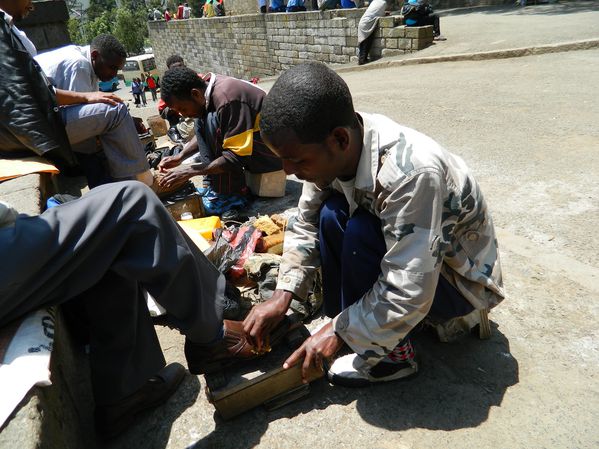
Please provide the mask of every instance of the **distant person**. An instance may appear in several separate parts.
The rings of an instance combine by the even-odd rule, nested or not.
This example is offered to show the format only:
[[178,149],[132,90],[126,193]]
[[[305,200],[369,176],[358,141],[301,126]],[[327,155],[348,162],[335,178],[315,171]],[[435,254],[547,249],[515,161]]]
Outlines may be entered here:
[[142,79],[138,78],[139,83],[140,81],[141,87],[141,94],[140,96],[144,107],[148,106],[147,105],[147,100],[146,93],[148,86],[145,78],[145,74],[143,72],[141,75]]
[[368,56],[375,36],[375,32],[378,26],[378,18],[385,16],[386,8],[389,6],[386,0],[373,0],[369,5],[359,21],[358,28],[358,45],[359,51],[358,60],[358,64],[362,65],[368,62]]
[[404,18],[404,22],[406,26],[422,26],[433,25],[433,34],[434,40],[442,41],[447,39],[441,35],[439,15],[433,13],[433,9],[427,0],[406,0],[401,10],[401,12]]
[[134,103],[136,107],[140,107],[141,105],[141,83],[137,81],[139,80],[137,78],[133,78],[131,84],[131,91],[134,99]]
[[183,19],[190,19],[191,17],[191,6],[190,8],[187,2],[184,4],[183,15]]
[[146,81],[148,88],[150,90],[152,97],[152,99],[155,103],[157,100],[157,83],[155,78],[150,73],[146,73]]
[[163,19],[163,15],[162,14],[158,8],[156,8],[153,10],[154,20],[159,20]]
[[275,13],[280,12],[284,12],[286,11],[286,7],[283,0],[270,0],[270,3],[269,12]]
[[287,6],[286,8],[286,12],[301,12],[306,11],[306,6],[305,8],[304,0],[288,0]]
[[176,19],[181,20],[183,19],[184,8],[183,3],[180,2],[177,8]]
[[267,12],[267,0],[258,0],[259,11],[263,14]]
[[357,7],[355,2],[351,0],[341,0],[341,5],[343,9],[348,9],[355,8]]
[[166,22],[170,21],[172,18],[171,14],[170,14],[168,9],[165,9],[164,14],[164,18]]

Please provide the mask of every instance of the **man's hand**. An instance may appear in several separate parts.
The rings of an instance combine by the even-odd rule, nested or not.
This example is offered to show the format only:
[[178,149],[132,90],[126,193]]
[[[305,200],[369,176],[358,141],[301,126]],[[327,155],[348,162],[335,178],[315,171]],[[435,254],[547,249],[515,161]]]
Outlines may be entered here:
[[158,182],[161,187],[170,187],[174,185],[181,184],[197,174],[197,171],[190,165],[184,165],[167,171],[165,175],[160,178]]
[[169,169],[176,167],[180,165],[182,161],[181,157],[179,155],[176,155],[172,156],[167,156],[162,158],[158,166],[159,171],[163,172]]
[[99,92],[92,92],[86,93],[86,101],[88,104],[95,103],[105,103],[111,105],[116,105],[119,103],[123,103],[122,99],[116,95],[112,93],[103,92],[97,91]]
[[315,369],[323,370],[323,360],[329,360],[340,350],[344,343],[342,339],[335,334],[333,327],[332,321],[323,327],[315,334],[308,338],[283,364],[285,370],[296,364],[303,359],[302,372],[302,381],[307,384],[309,372]]
[[264,337],[268,335],[283,319],[288,309],[292,299],[292,293],[284,290],[275,290],[273,296],[268,300],[253,307],[243,322],[243,327],[247,337],[259,353],[261,351],[264,343]]

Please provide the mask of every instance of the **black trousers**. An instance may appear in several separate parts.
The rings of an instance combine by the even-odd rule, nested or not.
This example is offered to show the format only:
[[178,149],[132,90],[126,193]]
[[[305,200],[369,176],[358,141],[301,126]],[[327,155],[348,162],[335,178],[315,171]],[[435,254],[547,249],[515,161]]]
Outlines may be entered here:
[[439,17],[438,15],[433,13],[426,16],[423,16],[418,19],[418,26],[424,26],[431,25],[433,26],[433,30],[434,36],[436,36],[440,35],[440,22]]
[[225,283],[224,278],[179,228],[153,192],[143,184],[135,181],[125,181],[106,185],[95,188],[78,200],[55,207],[38,216],[20,215],[13,227],[0,228],[0,327],[40,307],[65,303],[70,300],[77,301],[87,316],[91,346],[90,361],[94,394],[97,404],[111,404],[134,392],[165,364],[154,328],[142,294],[142,289],[146,290],[167,310],[169,322],[194,342],[207,343],[214,340],[222,330],[222,303]]

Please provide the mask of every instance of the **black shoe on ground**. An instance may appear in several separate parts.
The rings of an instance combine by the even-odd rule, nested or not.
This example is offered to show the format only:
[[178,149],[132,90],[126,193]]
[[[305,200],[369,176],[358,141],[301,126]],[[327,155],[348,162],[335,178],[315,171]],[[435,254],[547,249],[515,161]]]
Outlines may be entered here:
[[139,390],[115,404],[110,405],[96,406],[94,415],[96,431],[101,438],[105,440],[113,438],[127,430],[135,421],[138,415],[145,410],[155,407],[163,403],[175,392],[185,376],[186,370],[180,363],[173,363],[166,366],[144,384]]

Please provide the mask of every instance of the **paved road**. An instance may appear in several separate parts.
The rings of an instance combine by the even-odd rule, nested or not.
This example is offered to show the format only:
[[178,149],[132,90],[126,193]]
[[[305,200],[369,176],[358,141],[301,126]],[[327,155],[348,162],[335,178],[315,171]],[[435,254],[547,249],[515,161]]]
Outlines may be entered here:
[[[427,133],[464,157],[480,179],[499,227],[508,298],[492,315],[495,329],[491,341],[468,340],[460,345],[441,345],[425,335],[416,342],[422,361],[422,374],[412,381],[360,390],[334,388],[320,381],[309,398],[275,412],[257,410],[226,423],[213,416],[212,406],[205,400],[201,378],[190,376],[171,402],[151,415],[114,447],[223,447],[306,448],[310,447],[427,448],[450,447],[471,448],[596,447],[599,440],[596,419],[599,408],[599,343],[596,326],[599,313],[598,243],[594,228],[599,221],[599,130],[599,109],[592,80],[599,79],[599,51],[594,50],[496,61],[445,63],[345,74],[359,109],[382,112]],[[182,340],[176,333],[161,328],[161,340],[169,360],[182,360]],[[140,437],[152,431],[152,444]]]
[[[599,413],[599,337],[596,324],[599,318],[599,238],[595,235],[599,216],[599,108],[596,85],[599,78],[599,49],[493,61],[444,63],[379,69],[342,74],[352,90],[358,110],[381,112],[430,135],[466,160],[482,184],[500,233],[500,248],[509,298],[490,315],[495,327],[491,341],[468,339],[458,345],[441,345],[425,334],[415,342],[422,361],[422,373],[414,380],[359,390],[335,388],[323,382],[315,383],[311,397],[271,413],[259,409],[225,423],[215,416],[203,392],[203,377],[189,376],[169,404],[148,415],[130,433],[110,447],[137,448],[241,448],[257,446],[267,448],[530,448],[598,448],[597,417]],[[183,361],[182,338],[173,331],[160,328],[160,337],[167,359]],[[550,16],[557,34],[569,14]],[[587,32],[585,19],[580,21],[580,32]],[[452,37],[448,19],[444,33]]]

